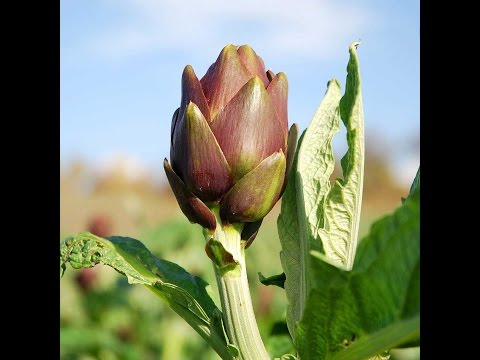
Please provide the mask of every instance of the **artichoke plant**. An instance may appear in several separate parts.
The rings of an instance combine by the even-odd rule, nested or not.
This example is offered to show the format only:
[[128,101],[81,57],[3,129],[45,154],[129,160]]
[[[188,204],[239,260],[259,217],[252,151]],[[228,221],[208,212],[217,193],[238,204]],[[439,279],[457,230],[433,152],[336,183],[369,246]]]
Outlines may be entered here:
[[286,75],[281,72],[275,74],[270,70],[266,71],[263,60],[247,45],[237,46],[227,45],[222,50],[215,63],[211,65],[205,75],[199,80],[191,66],[187,65],[183,71],[181,104],[172,117],[170,163],[165,159],[164,166],[168,180],[182,211],[190,221],[210,230],[215,230],[218,221],[211,209],[217,207],[222,223],[246,223],[241,237],[252,242],[263,219],[276,203],[284,191],[296,146],[298,129],[295,123],[288,131],[287,102],[288,83]]

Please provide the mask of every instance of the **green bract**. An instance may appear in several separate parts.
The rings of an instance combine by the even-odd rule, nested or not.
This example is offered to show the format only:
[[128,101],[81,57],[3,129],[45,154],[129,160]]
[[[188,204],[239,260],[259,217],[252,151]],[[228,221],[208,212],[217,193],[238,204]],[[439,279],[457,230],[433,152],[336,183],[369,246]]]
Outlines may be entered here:
[[172,119],[170,165],[165,158],[164,167],[171,187],[183,212],[189,220],[211,230],[216,228],[216,219],[211,210],[214,206],[219,206],[221,220],[225,223],[252,223],[245,227],[244,239],[253,240],[263,218],[273,207],[283,192],[295,149],[298,131],[295,123],[288,132],[287,103],[288,82],[285,73],[274,74],[271,70],[266,71],[263,61],[248,45],[239,46],[227,45],[221,52],[215,63],[211,65],[204,77],[199,80],[190,65],[185,66],[182,78],[182,97],[180,106],[175,112]]

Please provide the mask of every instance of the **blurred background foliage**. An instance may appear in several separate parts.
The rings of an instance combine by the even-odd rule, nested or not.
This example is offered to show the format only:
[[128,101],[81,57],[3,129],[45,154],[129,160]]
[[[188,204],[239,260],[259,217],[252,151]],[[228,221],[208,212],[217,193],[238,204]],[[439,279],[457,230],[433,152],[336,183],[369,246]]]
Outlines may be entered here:
[[[179,317],[143,286],[128,284],[126,278],[107,267],[100,265],[90,269],[74,270],[69,267],[60,282],[60,359],[76,360],[99,359],[105,360],[124,359],[218,359],[216,355],[201,338]],[[165,179],[156,179],[145,171],[139,176],[132,176],[130,168],[120,159],[115,165],[100,171],[79,160],[68,164],[61,169],[61,206],[60,240],[72,233],[88,230],[100,236],[121,235],[139,239],[157,256],[177,263],[193,274],[200,276],[211,284],[211,297],[219,304],[212,266],[204,251],[204,240],[199,226],[190,224],[182,214]],[[257,238],[247,252],[247,267],[254,307],[261,334],[271,355],[276,356],[294,352],[285,323],[287,302],[282,288],[261,285],[258,279],[258,273],[268,276],[282,272],[279,255],[281,249],[276,228],[276,221],[280,208],[279,202],[264,221]],[[385,149],[371,145],[366,148],[365,182],[360,237],[367,233],[371,222],[401,205],[400,197],[408,195],[408,187],[397,184],[385,159]],[[419,349],[408,349],[394,352],[391,359],[419,359]],[[338,165],[331,179],[341,174]]]

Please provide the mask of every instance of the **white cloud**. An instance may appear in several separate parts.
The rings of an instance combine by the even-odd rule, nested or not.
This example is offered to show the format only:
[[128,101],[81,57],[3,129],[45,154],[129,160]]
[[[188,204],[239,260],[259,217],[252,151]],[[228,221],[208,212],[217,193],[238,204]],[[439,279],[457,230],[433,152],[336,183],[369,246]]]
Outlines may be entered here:
[[122,6],[128,16],[128,21],[116,25],[88,40],[89,52],[102,57],[113,59],[153,51],[160,48],[175,50],[183,50],[187,48],[192,52],[218,52],[219,44],[249,42],[255,47],[260,45],[262,56],[281,56],[295,52],[298,56],[306,58],[334,58],[343,53],[346,46],[360,37],[368,24],[376,16],[371,9],[360,7],[354,2],[337,2],[333,0],[250,0],[236,1],[214,0],[183,1],[175,0],[109,0],[112,6]]

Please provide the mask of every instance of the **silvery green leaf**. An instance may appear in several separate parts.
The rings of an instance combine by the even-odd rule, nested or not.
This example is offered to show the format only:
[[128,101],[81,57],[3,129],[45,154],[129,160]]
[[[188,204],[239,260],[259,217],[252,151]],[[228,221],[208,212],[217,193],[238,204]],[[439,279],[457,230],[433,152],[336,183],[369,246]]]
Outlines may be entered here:
[[391,215],[383,218],[372,225],[370,232],[360,243],[354,265],[351,271],[346,271],[329,263],[325,254],[313,250],[312,257],[311,290],[302,319],[297,328],[297,345],[302,360],[342,359],[347,360],[367,359],[397,346],[418,346],[420,335],[419,305],[420,289],[420,186],[417,186],[404,203]]
[[328,258],[339,263],[348,271],[352,268],[356,250],[362,201],[364,161],[364,120],[359,67],[356,49],[359,43],[355,43],[350,46],[350,58],[347,69],[346,91],[340,102],[340,114],[347,131],[347,137],[348,151],[341,160],[341,164],[343,172],[343,179],[337,179],[333,187],[328,193],[323,210],[323,225],[317,230],[323,247],[323,251]]
[[[324,253],[329,262],[340,268],[348,269],[352,266],[356,247],[360,214],[363,182],[363,116],[358,65],[355,48],[357,44],[350,46],[350,61],[348,67],[347,83],[345,95],[341,98],[340,85],[336,79],[329,81],[326,93],[308,128],[301,137],[287,188],[282,200],[282,207],[278,222],[279,237],[282,244],[281,261],[286,276],[285,287],[289,303],[287,311],[287,325],[295,342],[295,327],[302,316],[307,295],[310,290],[309,278],[310,266],[310,251],[314,250]],[[347,130],[348,152],[342,160],[344,180],[337,180],[332,189],[330,185],[330,178],[335,166],[335,162],[332,145],[333,137],[339,132],[341,115]]]

